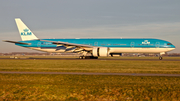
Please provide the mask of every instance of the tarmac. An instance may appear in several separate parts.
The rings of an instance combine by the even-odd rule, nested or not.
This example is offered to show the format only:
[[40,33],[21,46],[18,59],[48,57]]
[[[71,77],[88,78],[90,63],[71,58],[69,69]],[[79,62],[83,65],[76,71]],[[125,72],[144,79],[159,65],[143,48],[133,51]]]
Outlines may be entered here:
[[53,75],[51,74],[62,75],[110,75],[125,76],[157,76],[172,77],[180,77],[180,74],[156,74],[142,73],[91,73],[77,72],[27,72],[13,71],[0,71],[0,74],[49,74]]
[[[121,59],[123,58],[119,59],[114,59],[108,58],[104,58],[100,59],[102,58],[96,59],[86,59],[72,58],[18,58],[15,60],[20,60],[18,59],[23,60],[120,60],[135,61],[180,61],[180,59],[165,59],[159,60],[158,58],[156,59]],[[0,58],[1,59],[16,59],[14,58]]]

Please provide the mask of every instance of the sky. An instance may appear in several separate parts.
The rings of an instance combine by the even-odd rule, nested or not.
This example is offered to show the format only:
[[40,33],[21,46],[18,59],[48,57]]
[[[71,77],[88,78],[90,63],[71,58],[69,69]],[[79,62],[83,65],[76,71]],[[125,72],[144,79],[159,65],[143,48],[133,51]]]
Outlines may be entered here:
[[21,39],[16,25],[14,19],[19,17],[25,23],[38,38],[101,38],[153,38],[162,39],[170,42],[177,47],[171,52],[176,53],[180,53],[180,4],[180,0],[1,0],[0,3],[0,53],[15,52],[37,52],[39,51],[32,50],[17,46],[11,43],[8,43],[1,41],[4,40],[21,41]]

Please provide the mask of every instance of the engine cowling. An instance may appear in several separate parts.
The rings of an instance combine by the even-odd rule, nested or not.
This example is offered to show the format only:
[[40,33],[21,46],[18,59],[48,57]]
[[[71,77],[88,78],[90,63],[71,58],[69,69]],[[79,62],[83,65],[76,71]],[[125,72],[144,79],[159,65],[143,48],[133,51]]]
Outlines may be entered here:
[[107,47],[94,47],[92,51],[93,56],[107,56],[105,57],[109,56],[109,48]]

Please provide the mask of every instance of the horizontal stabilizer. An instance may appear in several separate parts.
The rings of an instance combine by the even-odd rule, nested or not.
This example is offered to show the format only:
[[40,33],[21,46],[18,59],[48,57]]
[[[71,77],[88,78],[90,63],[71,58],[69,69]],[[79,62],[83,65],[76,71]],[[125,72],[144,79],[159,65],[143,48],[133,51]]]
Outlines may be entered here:
[[5,40],[2,41],[7,42],[14,43],[23,44],[30,45],[32,43],[26,43],[13,41]]

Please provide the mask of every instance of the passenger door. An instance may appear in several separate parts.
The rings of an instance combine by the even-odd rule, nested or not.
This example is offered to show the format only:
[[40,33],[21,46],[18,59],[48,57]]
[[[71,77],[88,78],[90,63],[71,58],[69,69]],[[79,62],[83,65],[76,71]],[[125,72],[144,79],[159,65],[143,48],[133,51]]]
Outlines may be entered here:
[[134,48],[135,43],[133,42],[130,43],[131,48]]
[[156,42],[155,46],[157,47],[155,48],[159,48],[160,44],[160,42]]
[[94,46],[98,46],[98,42],[94,42]]
[[38,42],[37,45],[37,47],[41,47],[41,42]]

